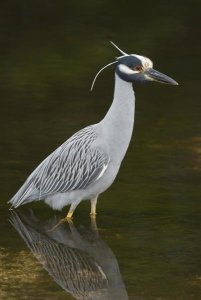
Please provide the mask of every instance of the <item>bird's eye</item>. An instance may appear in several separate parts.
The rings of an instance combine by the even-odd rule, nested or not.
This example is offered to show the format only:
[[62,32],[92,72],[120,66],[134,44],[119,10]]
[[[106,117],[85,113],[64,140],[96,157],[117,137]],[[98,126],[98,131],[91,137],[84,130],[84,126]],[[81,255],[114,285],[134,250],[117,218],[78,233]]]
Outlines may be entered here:
[[138,71],[142,71],[142,66],[138,65],[134,67],[134,70],[140,72]]

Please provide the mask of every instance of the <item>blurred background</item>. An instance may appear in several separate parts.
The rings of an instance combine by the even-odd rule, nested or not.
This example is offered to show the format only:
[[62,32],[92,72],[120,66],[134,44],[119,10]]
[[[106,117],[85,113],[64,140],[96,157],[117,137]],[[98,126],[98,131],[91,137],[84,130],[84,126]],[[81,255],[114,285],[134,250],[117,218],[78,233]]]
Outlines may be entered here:
[[[100,197],[98,205],[98,226],[101,237],[113,252],[117,260],[129,299],[201,299],[201,117],[200,60],[201,46],[200,37],[201,20],[200,16],[201,4],[199,0],[183,1],[142,1],[131,0],[123,1],[105,0],[68,1],[8,0],[0,4],[0,133],[0,180],[1,184],[0,221],[0,299],[63,299],[75,299],[54,282],[32,255],[8,220],[9,215],[7,202],[18,189],[33,169],[50,153],[76,131],[83,127],[98,122],[104,115],[112,102],[114,82],[114,67],[105,70],[98,79],[92,93],[89,88],[97,71],[104,65],[114,60],[119,54],[108,41],[112,40],[125,52],[145,55],[153,60],[155,68],[178,81],[180,86],[167,86],[154,83],[135,87],[136,97],[136,113],[134,133],[129,149],[118,176],[112,187]],[[55,215],[63,217],[66,211],[57,214],[42,203],[23,206],[20,211],[27,210],[31,207],[39,218],[48,219]],[[86,201],[78,207],[74,219],[76,227],[89,226],[89,205]]]

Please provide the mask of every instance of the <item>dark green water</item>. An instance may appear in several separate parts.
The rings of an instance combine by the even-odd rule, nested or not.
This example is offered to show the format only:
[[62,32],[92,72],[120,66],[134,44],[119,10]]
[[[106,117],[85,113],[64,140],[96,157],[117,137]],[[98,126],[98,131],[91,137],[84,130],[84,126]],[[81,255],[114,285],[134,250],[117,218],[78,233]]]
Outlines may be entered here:
[[[99,299],[122,299],[159,300],[201,299],[201,120],[200,55],[201,51],[200,32],[200,1],[112,1],[23,1],[9,0],[0,4],[0,99],[1,103],[0,176],[1,185],[0,218],[0,299],[77,299]],[[19,215],[9,214],[7,202],[39,162],[77,130],[100,120],[111,104],[113,91],[113,69],[105,71],[98,80],[92,94],[89,90],[93,77],[99,68],[113,60],[119,53],[109,44],[109,40],[116,42],[124,51],[146,55],[154,61],[154,67],[172,77],[180,83],[178,87],[150,84],[146,86],[136,86],[136,114],[134,134],[130,147],[118,176],[112,187],[99,198],[97,224],[99,234],[90,229],[89,206],[87,202],[80,204],[74,218],[74,225],[63,224],[54,236],[46,231],[67,212],[56,213],[42,203],[28,205],[18,209]],[[28,248],[23,232],[29,232]],[[51,250],[48,255],[44,255],[47,243]],[[30,207],[40,222],[30,215]],[[83,262],[88,261],[92,274]],[[71,258],[77,258],[78,268]],[[87,286],[96,281],[96,286]],[[63,269],[62,261],[68,267]],[[83,295],[83,286],[87,292]],[[96,266],[101,266],[101,272]]]

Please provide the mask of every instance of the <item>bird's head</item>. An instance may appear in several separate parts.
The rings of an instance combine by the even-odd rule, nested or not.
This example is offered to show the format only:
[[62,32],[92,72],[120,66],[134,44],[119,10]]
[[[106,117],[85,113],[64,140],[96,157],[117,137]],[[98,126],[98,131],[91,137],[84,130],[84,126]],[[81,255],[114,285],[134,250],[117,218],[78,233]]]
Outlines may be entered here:
[[157,71],[153,69],[153,62],[148,58],[144,56],[134,54],[128,55],[125,54],[117,59],[116,72],[117,74],[122,80],[133,83],[138,82],[144,83],[145,82],[154,81],[167,84],[178,85],[178,83],[174,80],[166,75]]
[[111,43],[112,45],[120,51],[122,55],[121,56],[116,58],[116,61],[110,63],[102,68],[96,75],[92,84],[92,89],[94,85],[95,81],[98,76],[104,69],[113,64],[115,64],[116,68],[115,72],[122,80],[133,83],[139,82],[142,83],[153,81],[161,83],[169,84],[174,85],[178,85],[178,83],[173,79],[168,76],[153,69],[153,62],[148,58],[147,57],[135,54],[128,54],[124,52],[112,42]]

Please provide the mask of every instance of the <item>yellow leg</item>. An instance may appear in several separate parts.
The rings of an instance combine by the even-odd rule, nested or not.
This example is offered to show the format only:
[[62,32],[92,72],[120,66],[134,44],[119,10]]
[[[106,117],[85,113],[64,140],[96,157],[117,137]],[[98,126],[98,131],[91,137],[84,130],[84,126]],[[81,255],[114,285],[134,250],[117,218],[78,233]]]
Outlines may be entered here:
[[96,212],[97,198],[99,197],[96,197],[90,200],[91,204],[91,210],[90,215],[92,218],[96,218]]
[[66,216],[67,221],[68,219],[72,219],[72,218],[74,211],[69,210],[68,214]]
[[69,211],[65,218],[63,218],[51,229],[47,231],[50,232],[54,230],[60,225],[66,222],[70,223],[68,224],[73,224],[72,219],[73,214],[76,208],[79,203],[80,202],[76,202],[72,204],[71,205]]
[[68,220],[72,219],[73,214],[76,208],[79,203],[80,202],[76,203],[72,203],[70,207],[69,211],[66,217],[67,221]]

